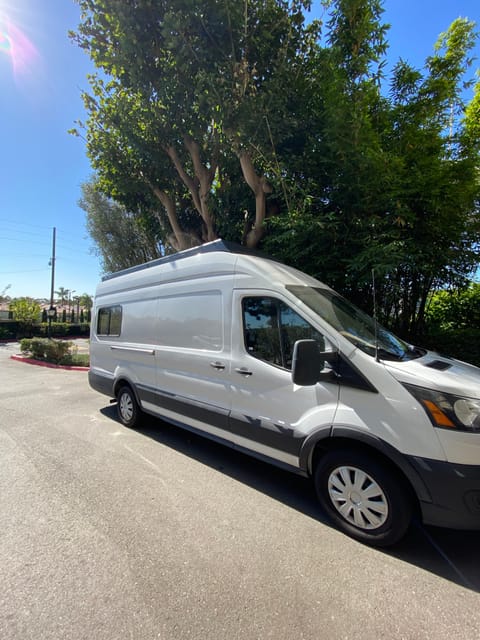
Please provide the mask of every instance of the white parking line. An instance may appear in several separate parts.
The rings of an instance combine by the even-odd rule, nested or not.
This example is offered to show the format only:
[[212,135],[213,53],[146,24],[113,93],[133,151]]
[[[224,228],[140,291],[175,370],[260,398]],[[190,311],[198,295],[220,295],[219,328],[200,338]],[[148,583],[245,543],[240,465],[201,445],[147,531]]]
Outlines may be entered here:
[[[133,454],[137,456],[146,463],[150,466],[154,468],[158,474],[161,474],[161,470],[160,467],[138,452],[134,450],[124,443],[123,447]],[[167,486],[167,483],[160,477],[159,479],[164,486]]]

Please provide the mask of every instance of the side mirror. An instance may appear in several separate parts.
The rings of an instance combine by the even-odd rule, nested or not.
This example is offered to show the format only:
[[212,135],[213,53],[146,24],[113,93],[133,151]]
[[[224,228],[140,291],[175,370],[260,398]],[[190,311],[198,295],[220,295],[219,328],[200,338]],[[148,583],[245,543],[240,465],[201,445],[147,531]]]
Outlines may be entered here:
[[313,386],[322,378],[321,374],[327,362],[333,364],[338,361],[338,352],[334,351],[320,352],[318,344],[315,340],[306,339],[296,341],[294,345],[292,361],[292,380],[295,384],[303,386]]
[[296,341],[294,345],[292,361],[292,379],[295,384],[303,386],[313,386],[318,382],[320,373],[326,364],[322,354],[319,349],[318,343],[315,340],[305,339]]

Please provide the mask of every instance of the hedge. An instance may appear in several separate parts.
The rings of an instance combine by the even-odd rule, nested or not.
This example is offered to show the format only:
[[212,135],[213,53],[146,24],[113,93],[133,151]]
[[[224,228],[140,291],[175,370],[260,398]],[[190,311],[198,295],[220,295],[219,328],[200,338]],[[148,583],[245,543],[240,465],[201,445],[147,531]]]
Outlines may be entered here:
[[[32,325],[27,328],[17,321],[0,321],[0,339],[19,339],[23,337],[48,337],[48,322],[44,323],[39,323]],[[90,331],[90,323],[71,323],[51,322],[51,337],[89,337]]]

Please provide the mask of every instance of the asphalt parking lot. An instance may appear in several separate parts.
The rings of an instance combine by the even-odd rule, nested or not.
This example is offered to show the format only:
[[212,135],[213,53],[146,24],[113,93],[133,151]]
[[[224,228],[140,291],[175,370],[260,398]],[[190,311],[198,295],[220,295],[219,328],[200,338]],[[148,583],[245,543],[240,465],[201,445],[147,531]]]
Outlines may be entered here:
[[118,423],[109,400],[89,389],[86,372],[46,369],[11,360],[19,345],[0,345],[0,491],[1,499],[0,544],[0,638],[5,639],[122,638],[305,639],[447,639],[478,640],[480,633],[480,533],[442,530],[415,524],[405,540],[393,550],[381,551],[363,546],[333,529],[320,512],[309,482],[152,418],[141,431],[128,430]]

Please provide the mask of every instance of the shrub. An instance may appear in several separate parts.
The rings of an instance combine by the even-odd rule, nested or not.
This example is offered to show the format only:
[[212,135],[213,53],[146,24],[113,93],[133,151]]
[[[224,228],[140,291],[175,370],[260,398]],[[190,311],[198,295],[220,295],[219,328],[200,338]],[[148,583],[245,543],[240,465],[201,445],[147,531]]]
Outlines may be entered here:
[[[90,326],[88,323],[78,324],[74,324],[58,322],[52,322],[50,327],[51,333],[51,337],[80,336],[88,336],[90,332]],[[48,337],[48,323],[42,323],[35,328],[35,333],[43,337]]]
[[61,360],[60,364],[70,366],[76,366],[89,367],[89,354],[79,354],[74,350],[73,352],[68,354]]
[[76,349],[71,342],[60,340],[55,340],[42,338],[22,339],[20,346],[22,353],[31,353],[32,357],[36,359],[57,364],[68,364],[72,356],[76,354]]
[[460,327],[465,328],[470,328],[474,327],[480,330],[480,283],[471,283],[466,289],[442,290],[437,292],[432,296],[426,311],[426,318],[427,326],[436,327],[446,330]]
[[58,364],[62,362],[62,359],[66,357],[69,352],[71,347],[73,346],[71,342],[64,341],[48,340],[48,339],[44,341],[44,357],[48,362],[52,362]]
[[5,339],[16,338],[17,334],[19,330],[19,323],[15,321],[11,320],[5,321],[2,320],[0,326],[0,338]]
[[421,344],[426,347],[441,353],[475,365],[480,367],[480,330],[477,328],[470,328],[458,327],[460,328],[447,329],[431,328],[428,334],[422,337]]
[[30,350],[33,358],[41,360],[45,360],[45,340],[37,338],[32,338],[30,344]]
[[31,352],[31,347],[32,339],[28,338],[22,338],[20,342],[20,349],[22,353],[27,353]]

